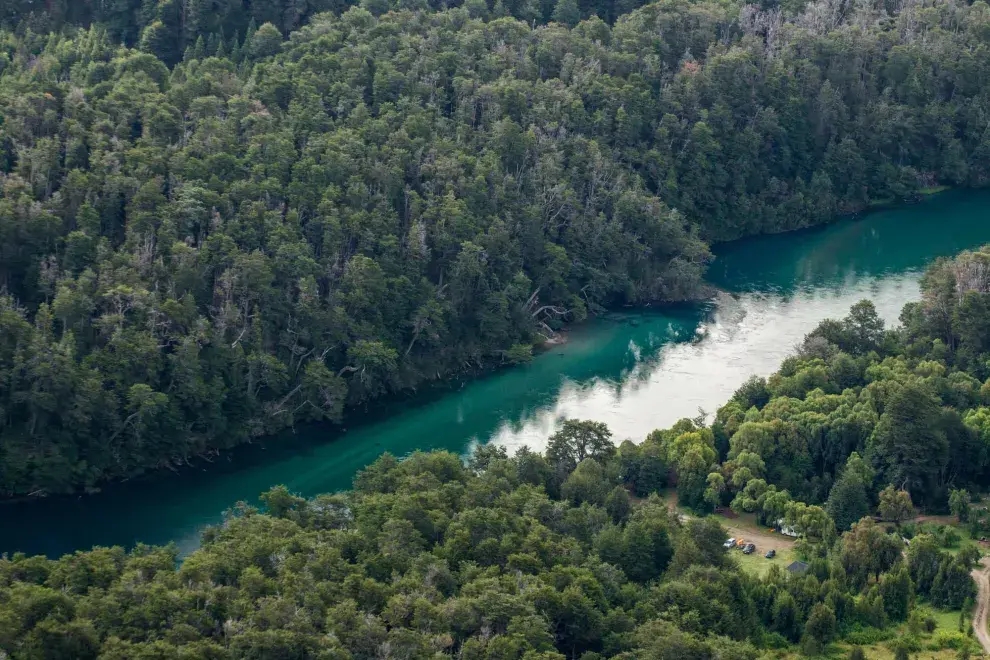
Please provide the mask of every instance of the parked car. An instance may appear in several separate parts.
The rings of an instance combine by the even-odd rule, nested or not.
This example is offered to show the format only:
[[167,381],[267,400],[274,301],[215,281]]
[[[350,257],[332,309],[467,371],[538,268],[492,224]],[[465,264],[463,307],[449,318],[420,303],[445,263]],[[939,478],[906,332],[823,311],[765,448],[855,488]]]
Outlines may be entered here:
[[756,546],[752,543],[747,543],[743,548],[743,554],[751,554],[756,550]]
[[774,549],[770,549],[765,555],[765,558],[769,559],[773,559],[776,555],[776,551]]
[[728,538],[730,539],[726,540],[724,544],[723,544],[725,548],[730,549],[734,547],[736,543],[736,539],[734,538]]

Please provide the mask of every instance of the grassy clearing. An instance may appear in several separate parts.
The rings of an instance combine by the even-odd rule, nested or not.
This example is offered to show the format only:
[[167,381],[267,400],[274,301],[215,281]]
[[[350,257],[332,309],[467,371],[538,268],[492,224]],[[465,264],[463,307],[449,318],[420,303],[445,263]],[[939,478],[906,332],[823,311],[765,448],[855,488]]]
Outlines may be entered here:
[[[918,650],[912,651],[910,657],[919,660],[957,660],[959,651],[955,648],[939,648],[945,644],[956,646],[959,640],[958,626],[959,610],[944,612],[934,610],[929,613],[936,619],[937,627],[932,634],[924,633],[918,637]],[[867,658],[871,660],[893,660],[894,654],[890,647],[894,641],[906,637],[909,633],[907,624],[903,624],[890,633],[889,640],[861,646]],[[854,645],[844,641],[832,643],[824,657],[836,660],[847,658]],[[793,649],[769,651],[762,657],[766,659],[795,660],[806,657]],[[981,658],[975,639],[972,643],[972,659]]]
[[776,556],[772,559],[765,559],[763,552],[755,552],[749,555],[745,555],[739,550],[734,550],[730,553],[741,570],[761,577],[767,573],[772,565],[777,565],[784,569],[797,558],[794,552],[789,550],[778,551]]
[[987,554],[985,550],[971,534],[969,526],[952,520],[947,522],[939,521],[927,521],[914,524],[914,535],[927,534],[931,534],[939,539],[938,527],[950,528],[958,536],[958,540],[950,545],[941,545],[942,550],[951,554],[956,555],[966,546],[974,545],[979,548],[982,554]]
[[[752,555],[745,555],[737,548],[729,553],[741,571],[761,577],[774,565],[784,568],[798,558],[792,547],[794,540],[769,530],[766,526],[758,524],[754,514],[744,514],[733,517],[714,515],[726,530],[728,536],[745,539],[756,544],[757,549]],[[921,633],[917,638],[917,647],[909,657],[919,660],[956,660],[959,656],[958,646],[966,639],[970,640],[973,659],[981,658],[978,641],[959,631],[959,611],[941,611],[919,603],[936,622],[936,629],[931,633]],[[937,516],[915,524],[915,533],[931,533],[938,524],[950,527],[959,535],[959,541],[952,546],[941,549],[955,554],[967,545],[976,544],[976,540],[971,537],[968,526],[959,524],[947,516]],[[862,646],[866,658],[873,660],[894,660],[893,642],[910,636],[909,626],[905,623],[890,631],[884,641]],[[833,660],[846,659],[854,646],[847,641],[839,641],[831,645],[824,657]],[[794,648],[767,651],[760,657],[769,660],[797,660],[804,657]],[[698,514],[677,505],[676,492],[670,491],[663,494],[671,509],[682,516],[693,517]],[[771,546],[778,551],[774,559],[765,559],[764,554]],[[967,616],[964,629],[969,630],[970,622]]]

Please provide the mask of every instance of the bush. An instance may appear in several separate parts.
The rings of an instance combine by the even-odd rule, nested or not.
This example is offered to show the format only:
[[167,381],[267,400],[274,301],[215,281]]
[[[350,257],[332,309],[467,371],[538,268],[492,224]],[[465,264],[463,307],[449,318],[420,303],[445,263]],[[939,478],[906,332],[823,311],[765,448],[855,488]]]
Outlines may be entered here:
[[511,364],[522,364],[530,362],[533,357],[533,346],[530,344],[514,344],[504,352],[505,360]]
[[867,646],[890,640],[894,635],[894,631],[868,627],[861,627],[853,630],[847,634],[845,638],[850,644]]
[[790,647],[790,642],[783,636],[776,632],[765,631],[758,640],[758,647],[765,649],[785,649]]
[[911,613],[909,617],[909,629],[912,634],[931,634],[938,628],[938,623],[932,611],[926,607],[917,607]]
[[946,526],[941,537],[943,547],[950,548],[957,548],[961,540],[961,536],[955,528]]
[[968,639],[962,632],[940,630],[934,635],[926,648],[934,651],[946,649],[957,650],[968,644]]

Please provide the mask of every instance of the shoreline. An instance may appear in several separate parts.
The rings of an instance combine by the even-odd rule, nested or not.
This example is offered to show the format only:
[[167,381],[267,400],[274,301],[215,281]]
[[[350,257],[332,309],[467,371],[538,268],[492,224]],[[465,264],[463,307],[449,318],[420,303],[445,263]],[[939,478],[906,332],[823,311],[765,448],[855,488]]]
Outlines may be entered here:
[[[481,379],[518,366],[493,361],[452,373],[446,378],[425,381],[418,387],[377,399],[360,408],[352,409],[337,423],[323,422],[300,424],[299,428],[315,425],[327,425],[333,437],[325,441],[331,443],[347,432],[347,426],[363,424],[376,419],[376,413],[396,414],[400,411],[388,411],[383,409],[404,405],[424,405],[437,396],[444,396],[459,383]],[[159,463],[127,477],[103,479],[94,485],[80,488],[70,492],[39,492],[0,497],[0,507],[56,499],[82,499],[124,483],[173,475],[180,477],[185,473],[195,470],[208,470],[221,455],[231,462],[239,451],[249,447],[262,447],[284,434],[297,435],[297,428],[293,427],[274,434],[255,437],[223,450],[216,450],[211,461],[200,455],[188,457],[176,464],[167,467]],[[783,231],[746,236],[722,242],[711,242],[711,247],[723,246],[771,236],[819,230],[847,220],[858,220],[878,211],[893,207],[910,206],[958,188],[942,186],[919,191],[916,198],[891,203],[887,206],[866,205],[861,211],[838,214],[827,222]],[[666,309],[685,304],[704,304],[716,297],[732,294],[704,280],[692,297],[681,300],[654,301],[630,307],[634,309]],[[533,357],[569,343],[571,331],[581,326],[585,321],[565,324],[552,338],[533,344]],[[589,315],[589,318],[603,318],[624,308],[609,308],[599,315]],[[718,258],[713,254],[713,262]]]

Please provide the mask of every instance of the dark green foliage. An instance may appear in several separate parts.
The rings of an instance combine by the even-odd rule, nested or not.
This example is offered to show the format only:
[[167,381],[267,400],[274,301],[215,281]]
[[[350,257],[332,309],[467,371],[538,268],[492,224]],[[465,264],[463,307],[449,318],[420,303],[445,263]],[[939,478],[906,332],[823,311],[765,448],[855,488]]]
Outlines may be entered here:
[[886,533],[871,518],[865,518],[853,525],[851,530],[842,536],[842,545],[840,560],[846,575],[851,582],[858,586],[866,586],[871,576],[878,581],[881,574],[889,570],[898,560],[903,546],[899,538]]
[[631,501],[628,493],[623,486],[616,486],[609,494],[605,501],[605,508],[614,523],[619,524],[623,523],[628,517],[632,509]]
[[[98,2],[5,3],[0,38],[0,279],[4,348],[0,353],[0,493],[65,492],[210,454],[302,422],[341,420],[348,410],[436,379],[519,361],[563,325],[613,305],[687,299],[699,295],[709,252],[705,242],[813,225],[881,198],[906,198],[936,183],[974,185],[986,182],[986,68],[978,66],[988,19],[980,4],[942,3],[922,22],[912,6],[879,21],[860,6],[823,25],[824,0],[776,14],[739,4],[671,2],[637,8],[638,0],[603,5],[506,0],[436,11],[432,2],[370,2],[367,10],[334,0],[125,0]],[[736,399],[742,413],[776,396],[803,397],[818,388],[832,395],[863,384],[869,356],[894,347],[870,306],[861,304],[822,341],[851,353],[784,374],[773,384],[750,383]],[[977,286],[956,294],[955,280],[977,270],[938,270],[926,279],[927,299],[905,338],[915,348],[930,334],[971,364],[983,366],[985,305]],[[849,451],[860,451],[869,413],[849,410],[805,451],[786,428],[787,449],[768,463],[766,477],[795,496],[821,503]],[[900,474],[893,461],[918,458],[879,430],[875,443],[891,475],[937,491],[955,463],[971,464],[980,444],[959,418],[916,419],[916,440],[969,436],[955,456],[931,446],[932,474]],[[703,507],[710,463],[679,456],[687,504]],[[979,397],[979,388],[959,378],[934,393],[955,405]],[[654,491],[673,460],[649,461],[637,493]],[[724,456],[727,437],[720,425],[714,446]]]
[[[973,310],[962,302],[968,294],[990,289],[982,274],[990,264],[990,251],[986,248],[934,263],[922,278],[922,303],[906,305],[900,327],[885,331],[868,304],[858,304],[844,320],[822,322],[766,382],[751,381],[717,412],[712,429],[727,458],[709,477],[709,502],[730,502],[734,511],[755,513],[763,523],[786,522],[790,501],[821,502],[840,532],[870,513],[898,526],[916,515],[917,508],[944,511],[947,507],[962,520],[970,515],[966,486],[979,487],[990,475],[990,457],[985,450],[990,439],[990,390],[985,369],[990,353],[980,353],[980,339],[971,337],[972,328],[960,320]],[[971,524],[974,537],[985,534],[983,523]],[[929,590],[934,574],[923,576],[922,593]]]
[[619,457],[622,480],[631,485],[635,494],[641,497],[660,491],[665,487],[667,480],[668,467],[664,459],[662,449],[655,443],[646,442],[638,445],[626,440],[619,448]]
[[853,355],[859,355],[881,350],[884,340],[884,322],[879,316],[872,302],[864,299],[852,306],[847,317],[840,322],[829,320],[823,321],[809,336],[823,339],[843,351]]
[[[845,531],[870,512],[870,504],[868,491],[870,484],[866,483],[863,474],[848,464],[830,491],[826,509],[835,522],[837,530]],[[863,462],[855,455],[860,465]]]
[[561,466],[569,472],[575,469],[579,464],[587,459],[603,462],[615,454],[615,446],[610,442],[611,432],[604,423],[587,420],[564,420],[560,429],[548,439],[546,457],[552,465]]
[[884,575],[879,582],[880,591],[889,620],[894,622],[906,620],[914,593],[914,586],[909,575],[907,567],[903,565]]
[[902,490],[914,491],[920,494],[929,494],[934,491],[936,475],[943,472],[949,459],[948,441],[940,424],[939,400],[928,387],[920,383],[908,382],[896,390],[885,405],[871,440],[870,449],[878,461],[888,482],[898,484]]
[[[750,640],[761,635],[755,595],[761,583],[719,563],[713,546],[685,564],[678,575],[667,574],[672,541],[681,538],[706,548],[724,537],[724,529],[712,521],[682,527],[657,499],[636,506],[626,520],[613,525],[598,506],[549,499],[543,491],[517,479],[519,458],[494,452],[469,471],[454,454],[414,454],[400,463],[386,455],[361,474],[356,491],[304,501],[280,486],[262,495],[263,513],[247,505],[205,535],[203,547],[176,565],[176,548],[99,549],[54,561],[26,557],[0,558],[0,651],[14,658],[120,658],[167,657],[212,658],[376,658],[383,648],[399,649],[415,658],[433,658],[437,649],[461,657],[612,657],[619,654],[669,653],[673,648],[697,651],[701,657],[757,658]],[[597,511],[599,522],[588,536],[576,532],[570,521]],[[618,539],[618,557],[604,564],[610,539]]]
[[[52,1],[43,13],[2,15],[19,28],[0,38],[0,494],[63,492],[209,453],[307,421],[340,421],[347,410],[445,376],[530,360],[534,347],[564,325],[614,305],[696,297],[710,253],[705,242],[812,225],[880,198],[906,198],[935,183],[986,183],[987,68],[977,66],[990,22],[984,4],[934,6],[923,40],[915,7],[878,22],[854,9],[833,24],[821,25],[823,3],[779,15],[731,4],[664,2],[626,14],[581,3],[477,2],[433,14],[425,3],[250,3],[165,0],[72,9]],[[946,505],[965,518],[964,487],[987,481],[990,420],[987,249],[933,264],[922,280],[923,301],[905,308],[902,328],[888,331],[869,302],[858,303],[843,320],[823,322],[772,377],[747,381],[709,427],[688,419],[617,451],[602,423],[566,420],[543,455],[481,447],[466,466],[453,454],[384,455],[356,477],[353,492],[305,500],[278,486],[204,534],[204,547],[176,567],[175,549],[96,550],[52,561],[18,556],[0,560],[0,652],[19,657],[376,658],[384,651],[409,658],[756,658],[755,646],[794,643],[817,655],[847,626],[883,629],[910,616],[916,593],[940,608],[963,608],[974,595],[971,548],[952,556],[922,533],[909,546],[867,517],[875,503],[880,516],[900,524],[919,506]],[[793,577],[772,568],[762,580],[740,572],[722,545],[727,534],[714,519],[682,521],[656,494],[671,476],[682,505],[703,513],[725,504],[799,536],[809,570]],[[39,37],[63,21],[106,25]],[[331,12],[286,36],[321,8]]]
[[930,596],[932,601],[936,606],[948,609],[962,608],[965,602],[976,597],[976,586],[970,576],[969,567],[963,562],[946,555],[941,561],[931,589]]
[[833,611],[825,605],[818,603],[813,606],[806,623],[802,649],[806,655],[816,655],[822,653],[827,645],[834,637],[836,633],[836,618]]
[[734,394],[733,399],[739,403],[743,410],[747,410],[752,407],[762,408],[769,400],[771,395],[767,388],[767,383],[765,378],[754,376],[746,381]]
[[552,16],[553,20],[573,28],[581,19],[580,9],[576,0],[557,0]]

